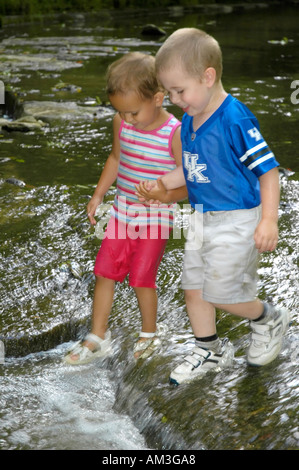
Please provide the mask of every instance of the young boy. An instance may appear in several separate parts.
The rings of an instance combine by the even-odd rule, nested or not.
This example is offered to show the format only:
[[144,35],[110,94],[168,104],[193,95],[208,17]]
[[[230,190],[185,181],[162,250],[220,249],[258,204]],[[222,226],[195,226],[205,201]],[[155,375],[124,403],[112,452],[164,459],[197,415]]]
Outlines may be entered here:
[[256,298],[256,286],[258,253],[275,249],[278,239],[278,223],[279,190],[278,163],[259,131],[258,121],[248,108],[225,91],[221,83],[222,67],[222,54],[217,41],[203,31],[193,28],[184,28],[173,33],[165,42],[156,55],[156,68],[159,80],[169,93],[171,101],[184,110],[181,134],[183,153],[183,165],[162,177],[153,188],[147,183],[143,183],[138,187],[139,196],[148,199],[163,199],[165,192],[181,185],[186,181],[190,203],[195,210],[191,218],[191,223],[186,243],[182,281],[188,314],[195,337],[195,348],[171,374],[170,380],[178,385],[202,375],[212,368],[220,368],[230,364],[233,356],[230,342],[221,342],[216,333],[215,307],[249,320],[252,331],[251,342],[247,354],[247,360],[252,365],[260,366],[270,362],[279,355],[283,336],[289,324],[289,312],[283,308],[276,308]]

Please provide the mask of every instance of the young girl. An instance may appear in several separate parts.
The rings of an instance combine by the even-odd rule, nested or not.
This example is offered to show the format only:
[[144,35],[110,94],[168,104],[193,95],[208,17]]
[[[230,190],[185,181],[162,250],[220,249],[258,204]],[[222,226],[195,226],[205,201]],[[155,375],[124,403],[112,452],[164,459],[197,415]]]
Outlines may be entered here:
[[157,302],[156,283],[157,271],[164,252],[173,222],[173,207],[169,203],[183,199],[187,196],[186,185],[168,192],[163,204],[155,207],[141,204],[136,195],[136,186],[142,179],[155,180],[181,164],[180,122],[163,108],[164,93],[157,81],[155,70],[155,59],[151,56],[135,52],[126,55],[112,64],[108,70],[107,87],[110,102],[117,112],[113,121],[113,145],[94,193],[87,207],[88,216],[92,225],[96,224],[94,217],[97,207],[103,200],[105,194],[117,178],[117,189],[110,219],[107,226],[106,232],[96,259],[94,271],[96,278],[93,307],[92,330],[82,343],[78,342],[65,358],[66,362],[73,364],[87,363],[95,358],[107,355],[111,348],[111,334],[107,329],[108,319],[113,301],[115,281],[122,282],[129,274],[129,283],[134,289],[137,297],[142,319],[142,330],[134,349],[134,358],[145,357],[151,353],[156,335]]

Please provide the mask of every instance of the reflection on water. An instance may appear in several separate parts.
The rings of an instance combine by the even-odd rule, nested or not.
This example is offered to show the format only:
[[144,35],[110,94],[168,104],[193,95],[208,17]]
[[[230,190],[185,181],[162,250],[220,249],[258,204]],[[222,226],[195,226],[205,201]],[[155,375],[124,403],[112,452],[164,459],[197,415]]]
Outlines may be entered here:
[[94,367],[82,366],[77,372],[61,363],[61,354],[67,350],[63,347],[55,350],[28,356],[21,360],[8,360],[5,367],[5,372],[1,379],[1,386],[4,391],[0,398],[1,409],[0,430],[0,447],[4,449],[67,450],[146,449],[144,440],[131,421],[129,417],[113,412],[113,405],[115,398],[115,394],[108,370],[100,367],[95,373]]
[[[281,173],[280,240],[276,251],[261,257],[259,286],[261,297],[290,308],[293,323],[286,337],[280,357],[268,367],[261,369],[248,368],[244,356],[249,338],[248,322],[218,312],[217,325],[220,336],[228,336],[235,346],[236,358],[232,369],[204,378],[200,382],[176,388],[169,386],[168,375],[180,357],[192,348],[192,333],[186,314],[180,280],[183,252],[183,239],[170,240],[158,275],[159,319],[166,325],[168,333],[163,337],[161,350],[153,357],[137,364],[132,361],[131,350],[141,323],[136,297],[126,282],[117,288],[110,322],[112,331],[114,353],[110,360],[75,369],[60,363],[69,342],[83,336],[89,328],[94,279],[92,274],[94,259],[100,243],[86,219],[86,205],[97,181],[111,145],[111,121],[113,110],[107,106],[92,118],[86,114],[74,119],[50,115],[48,108],[47,126],[41,130],[27,133],[1,131],[0,138],[0,276],[1,337],[5,342],[7,360],[0,367],[0,448],[7,449],[206,449],[289,449],[298,448],[298,280],[298,153],[296,141],[299,106],[290,102],[291,82],[295,79],[299,39],[296,16],[292,7],[221,15],[187,14],[154,21],[169,33],[181,26],[200,26],[214,34],[223,46],[225,88],[246,103],[258,115],[263,133],[284,169]],[[104,75],[108,63],[123,53],[134,49],[155,53],[162,39],[140,37],[140,26],[150,18],[102,18],[103,24],[84,16],[84,35],[81,23],[71,17],[63,24],[57,20],[44,25],[18,25],[18,35],[13,26],[0,30],[0,78],[16,90],[25,103],[33,101],[77,104],[88,107],[105,100]],[[73,92],[76,88],[54,91],[57,84],[64,82],[80,87],[82,92]],[[26,184],[16,185],[6,181],[13,176]],[[105,199],[110,203],[115,192],[112,187]],[[176,109],[166,100],[167,107],[180,117]]]

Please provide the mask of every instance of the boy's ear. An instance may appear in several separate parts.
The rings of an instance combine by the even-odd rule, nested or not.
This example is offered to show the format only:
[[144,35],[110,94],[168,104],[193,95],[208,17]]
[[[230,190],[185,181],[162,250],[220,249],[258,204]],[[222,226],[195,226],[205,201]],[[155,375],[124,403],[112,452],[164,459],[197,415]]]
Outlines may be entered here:
[[215,82],[216,78],[216,71],[213,67],[209,67],[205,70],[204,75],[204,77],[206,85],[209,87],[213,86]]
[[157,107],[161,107],[163,104],[164,99],[165,95],[164,92],[160,91],[158,92],[154,95],[154,97],[155,103]]

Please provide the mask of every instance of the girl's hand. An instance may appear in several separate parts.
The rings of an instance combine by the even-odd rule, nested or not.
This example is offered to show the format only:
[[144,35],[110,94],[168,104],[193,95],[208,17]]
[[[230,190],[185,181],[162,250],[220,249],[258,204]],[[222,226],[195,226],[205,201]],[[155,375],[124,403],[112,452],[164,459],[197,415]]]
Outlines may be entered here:
[[152,181],[144,181],[140,182],[140,184],[135,186],[137,191],[136,194],[140,201],[143,202],[147,201],[151,204],[156,204],[163,203],[167,202],[166,198],[167,194],[167,191],[161,179],[159,179],[154,182]]
[[277,222],[273,220],[269,219],[262,219],[258,225],[255,231],[254,238],[256,247],[260,253],[267,251],[272,251],[276,248],[278,241],[278,229]]
[[87,213],[89,220],[92,225],[96,225],[97,222],[94,217],[97,207],[102,201],[104,199],[98,196],[94,195],[89,202],[87,206]]
[[150,192],[152,188],[156,185],[156,181],[151,181],[145,180],[147,181],[142,181],[138,184],[140,185],[135,185],[136,190],[137,190],[135,194],[137,195],[137,196],[141,203],[142,202],[150,201],[151,197],[150,196]]

